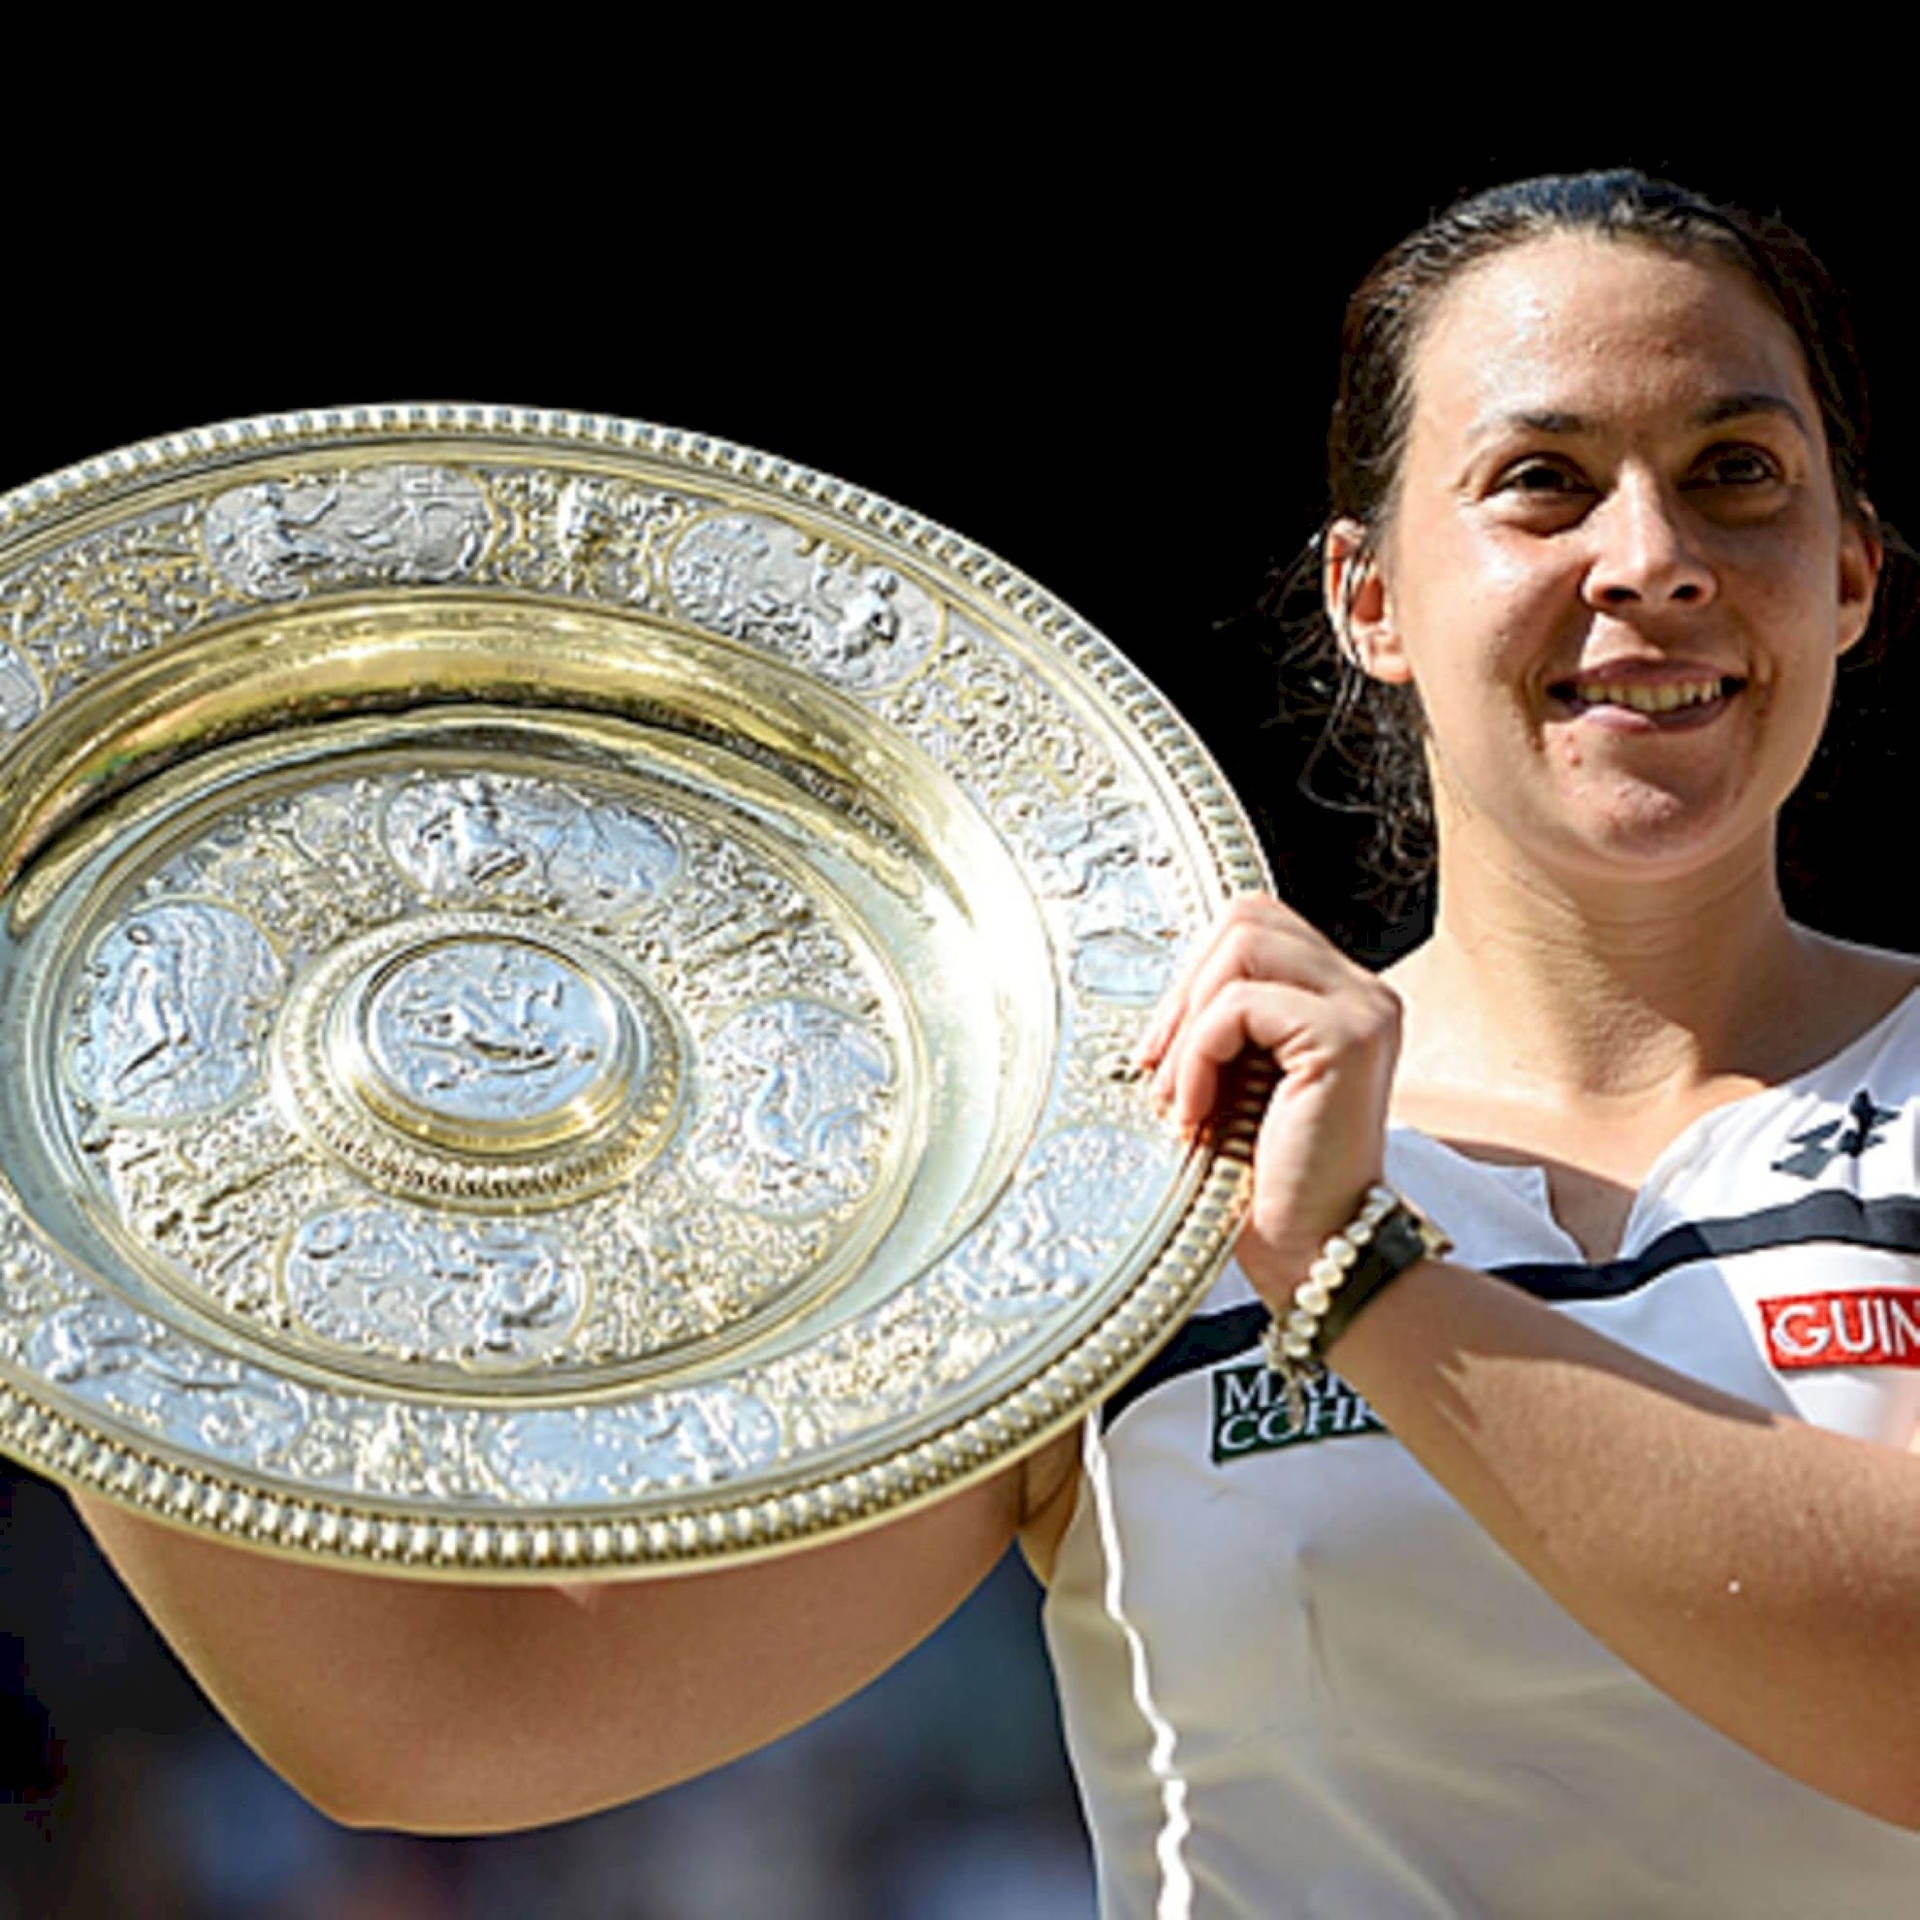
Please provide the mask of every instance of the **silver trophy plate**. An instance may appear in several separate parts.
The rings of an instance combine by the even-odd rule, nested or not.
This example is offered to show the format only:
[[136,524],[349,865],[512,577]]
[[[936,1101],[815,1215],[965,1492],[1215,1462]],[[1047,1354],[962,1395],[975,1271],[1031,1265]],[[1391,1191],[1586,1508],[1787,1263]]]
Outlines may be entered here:
[[1151,1354],[1219,1267],[1238,1215],[1247,1111],[1196,1148],[1160,1120],[1129,1062],[1148,1011],[1225,899],[1264,880],[1252,833],[1186,725],[1114,649],[1018,573],[953,533],[855,487],[726,443],[620,420],[469,407],[397,407],[246,420],[131,447],[0,499],[0,1448],[67,1483],[261,1550],[407,1574],[489,1580],[629,1575],[760,1555],[877,1521],[990,1472],[1073,1421]]

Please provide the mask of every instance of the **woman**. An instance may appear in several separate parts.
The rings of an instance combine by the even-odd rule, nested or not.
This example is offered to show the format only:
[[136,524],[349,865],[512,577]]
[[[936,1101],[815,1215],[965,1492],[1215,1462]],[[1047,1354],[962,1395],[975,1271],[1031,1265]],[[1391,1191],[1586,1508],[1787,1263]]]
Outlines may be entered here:
[[[1180,1124],[1203,1126],[1223,1067],[1251,1046],[1286,1070],[1259,1141],[1253,1209],[1238,1257],[1183,1337],[1076,1439],[989,1485],[866,1536],[761,1567],[575,1594],[431,1589],[244,1559],[90,1505],[100,1537],[218,1701],[294,1781],[341,1818],[443,1831],[531,1824],[628,1798],[754,1746],[852,1690],[932,1627],[1021,1529],[1038,1564],[1058,1564],[1048,1621],[1112,1914],[1908,1912],[1920,1865],[1920,1730],[1906,1700],[1920,1559],[1920,1465],[1902,1457],[1915,1417],[1920,966],[1794,927],[1773,878],[1777,816],[1817,739],[1838,660],[1868,629],[1883,546],[1859,480],[1859,408],[1819,269],[1787,238],[1630,175],[1527,184],[1454,209],[1388,259],[1356,300],[1336,429],[1325,586],[1341,651],[1414,725],[1431,784],[1440,904],[1434,937],[1382,983],[1272,900],[1239,903],[1147,1031],[1142,1057]],[[1383,1179],[1453,1236],[1445,1258],[1398,1204],[1363,1200]],[[1269,1307],[1284,1316],[1277,1373],[1259,1358]],[[1308,1276],[1336,1235],[1352,1263]]]
[[1069,1535],[1051,1605],[1082,1777],[1136,1781],[1109,1796],[1107,1851],[1242,1900],[1286,1864],[1334,1912],[1896,1912],[1913,1905],[1914,1842],[1805,1792],[1782,1773],[1891,1822],[1916,1823],[1920,1775],[1899,1655],[1920,1589],[1907,1335],[1914,1257],[1915,964],[1821,939],[1786,920],[1774,876],[1775,822],[1818,737],[1838,656],[1865,633],[1882,556],[1816,286],[1803,259],[1785,305],[1760,276],[1783,259],[1682,197],[1627,180],[1536,184],[1457,210],[1385,263],[1357,301],[1346,399],[1372,411],[1337,421],[1327,589],[1342,649],[1373,681],[1418,692],[1438,836],[1435,934],[1381,985],[1271,902],[1236,908],[1147,1043],[1160,1084],[1187,1125],[1207,1111],[1219,1066],[1254,1045],[1288,1069],[1262,1137],[1253,1224],[1196,1329],[1260,1298],[1283,1311],[1319,1246],[1382,1171],[1458,1243],[1377,1292],[1327,1354],[1344,1387],[1325,1401],[1328,1438],[1365,1424],[1342,1395],[1359,1395],[1402,1445],[1355,1438],[1228,1462],[1230,1369],[1161,1387],[1109,1424],[1103,1567],[1145,1648],[1136,1714],[1174,1729],[1157,1749],[1113,1702],[1117,1660]]

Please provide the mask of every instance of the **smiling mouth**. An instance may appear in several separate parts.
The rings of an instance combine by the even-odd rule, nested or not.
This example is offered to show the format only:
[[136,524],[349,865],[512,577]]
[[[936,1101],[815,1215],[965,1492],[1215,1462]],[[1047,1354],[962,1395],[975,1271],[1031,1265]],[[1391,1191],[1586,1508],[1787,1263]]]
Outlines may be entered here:
[[1697,678],[1657,683],[1575,679],[1558,682],[1549,689],[1552,697],[1576,713],[1598,708],[1615,708],[1655,718],[1680,714],[1700,714],[1726,700],[1746,684],[1736,676],[1701,676]]

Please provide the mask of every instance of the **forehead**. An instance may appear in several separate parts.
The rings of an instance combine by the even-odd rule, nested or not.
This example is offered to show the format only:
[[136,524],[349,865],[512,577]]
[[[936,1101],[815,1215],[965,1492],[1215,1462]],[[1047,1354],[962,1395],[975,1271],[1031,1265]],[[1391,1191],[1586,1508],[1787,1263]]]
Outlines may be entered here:
[[1571,414],[1602,425],[1636,426],[1679,409],[1688,415],[1728,395],[1767,392],[1791,402],[1816,432],[1818,419],[1799,343],[1784,318],[1745,272],[1709,254],[1676,254],[1643,241],[1567,233],[1512,247],[1470,268],[1441,295],[1417,337],[1411,363],[1414,433],[1478,434],[1517,414]]

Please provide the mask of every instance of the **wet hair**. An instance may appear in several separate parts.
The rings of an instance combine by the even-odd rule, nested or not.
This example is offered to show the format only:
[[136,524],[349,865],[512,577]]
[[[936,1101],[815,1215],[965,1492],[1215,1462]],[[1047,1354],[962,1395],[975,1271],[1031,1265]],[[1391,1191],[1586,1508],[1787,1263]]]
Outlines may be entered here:
[[[1363,528],[1362,555],[1376,551],[1394,511],[1412,412],[1412,366],[1423,330],[1440,299],[1471,267],[1517,245],[1564,233],[1583,233],[1726,262],[1746,274],[1780,312],[1799,343],[1824,427],[1842,513],[1880,534],[1864,495],[1869,401],[1843,295],[1806,241],[1780,219],[1748,213],[1630,169],[1540,177],[1485,190],[1449,206],[1383,256],[1357,288],[1347,306],[1337,392],[1328,439],[1329,520],[1355,521]],[[1435,853],[1433,807],[1423,745],[1424,721],[1414,688],[1371,681],[1345,656],[1319,598],[1324,530],[1270,594],[1268,608],[1304,636],[1288,660],[1296,712],[1304,695],[1328,716],[1301,783],[1310,798],[1374,816],[1365,858],[1376,899],[1402,920],[1428,890]]]

